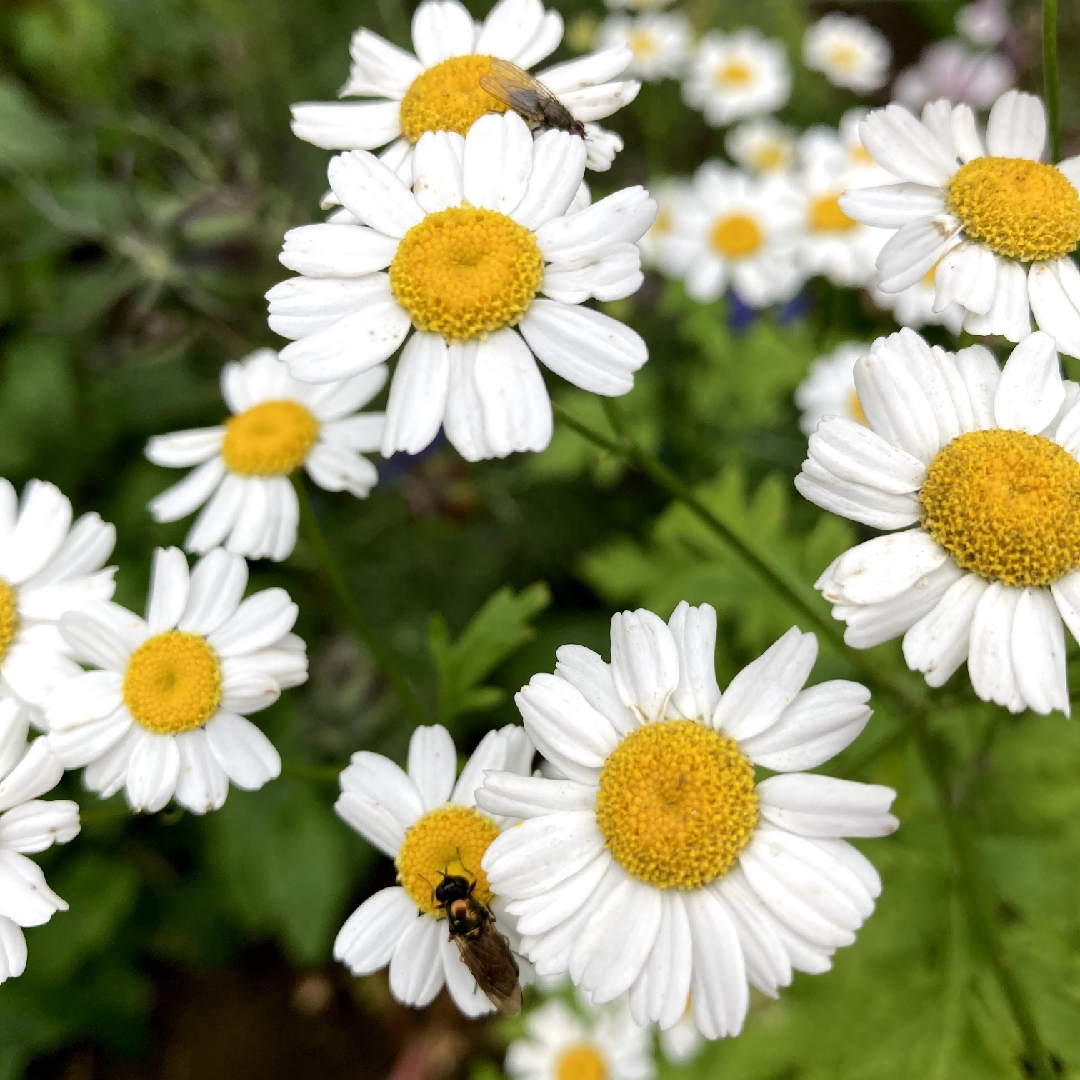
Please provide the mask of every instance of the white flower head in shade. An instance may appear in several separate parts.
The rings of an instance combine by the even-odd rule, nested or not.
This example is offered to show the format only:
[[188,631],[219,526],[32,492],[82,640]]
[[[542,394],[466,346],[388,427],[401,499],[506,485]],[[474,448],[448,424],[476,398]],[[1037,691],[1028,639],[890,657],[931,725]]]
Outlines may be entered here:
[[[398,885],[382,889],[362,903],[344,924],[335,941],[334,956],[358,976],[389,966],[390,989],[396,999],[415,1008],[427,1006],[446,984],[460,1012],[472,1018],[495,1010],[470,973],[448,931],[445,913],[433,894],[443,875],[460,875],[475,883],[473,898],[495,911],[497,928],[517,950],[513,922],[500,906],[482,869],[483,854],[509,820],[477,809],[475,795],[486,770],[497,769],[528,776],[535,750],[522,728],[511,725],[486,734],[457,777],[457,753],[447,729],[437,725],[417,728],[410,739],[406,772],[383,755],[365,751],[355,753],[340,779],[342,792],[335,806],[338,815],[396,863]],[[523,983],[530,975],[527,964],[518,973]]]
[[885,293],[878,287],[876,275],[871,282],[867,291],[876,306],[883,310],[890,311],[898,324],[902,327],[919,328],[925,325],[944,325],[952,334],[959,335],[962,330],[965,317],[964,309],[957,303],[950,303],[939,311],[935,311],[936,288],[934,282],[935,266],[913,285],[897,293]]
[[705,1041],[695,1026],[693,1020],[692,1009],[688,1006],[682,1018],[671,1027],[660,1031],[658,1040],[661,1051],[665,1059],[676,1066],[686,1064],[695,1059],[703,1047]]
[[[559,13],[545,10],[540,0],[500,0],[479,25],[458,0],[425,0],[416,10],[412,22],[413,56],[363,27],[354,34],[350,48],[353,62],[349,78],[339,96],[376,99],[358,102],[294,104],[292,127],[298,137],[325,149],[345,150],[386,148],[381,158],[410,184],[413,178],[413,149],[426,132],[454,132],[463,136],[482,115],[506,112],[507,106],[482,88],[480,78],[491,75],[491,59],[507,60],[524,69],[530,69],[559,47],[564,25]],[[641,84],[633,80],[615,80],[633,60],[630,48],[620,45],[533,73],[584,125],[589,168],[606,171],[623,144],[620,137],[593,124],[635,99]]]
[[987,109],[1015,83],[1016,74],[1014,66],[1009,58],[999,53],[974,52],[957,38],[933,43],[925,50],[918,63],[904,70],[897,78],[892,88],[892,99],[914,111],[921,109],[929,102],[943,97],[956,104],[965,103],[976,109]]
[[889,533],[841,554],[816,583],[846,625],[845,640],[855,648],[868,648],[903,634],[904,659],[933,686],[942,686],[965,661],[976,694],[1010,710],[1069,711],[1062,621],[1080,638],[1080,519],[1074,509],[1080,497],[1080,386],[1063,381],[1052,337],[1039,331],[1017,345],[1002,371],[986,348],[976,345],[954,354],[928,346],[916,332],[906,329],[878,341],[855,365],[855,382],[868,427],[840,418],[823,420],[809,440],[809,456],[795,485],[806,498],[827,510]]
[[613,300],[631,295],[643,282],[636,242],[654,220],[656,206],[642,187],[625,188],[584,209],[568,212],[584,174],[584,148],[580,138],[551,129],[534,141],[523,119],[513,113],[481,117],[465,137],[445,132],[424,135],[417,147],[415,194],[378,159],[360,150],[333,159],[328,173],[335,193],[358,223],[315,224],[287,232],[281,262],[302,275],[275,286],[268,294],[271,328],[295,341],[280,353],[297,379],[318,383],[357,375],[392,356],[414,327],[393,374],[381,452],[423,451],[443,425],[448,439],[468,461],[546,448],[553,432],[550,400],[534,357],[578,387],[607,396],[625,395],[633,386],[633,373],[648,359],[645,343],[634,331],[603,313],[582,306],[587,299]]
[[795,403],[800,411],[800,428],[807,435],[812,434],[821,420],[827,417],[842,417],[864,425],[866,421],[855,386],[853,373],[855,362],[870,351],[870,345],[856,342],[844,342],[827,355],[814,360],[805,379],[797,387],[794,397]]
[[678,178],[659,182],[650,186],[650,192],[657,205],[657,212],[653,223],[639,241],[642,263],[647,266],[654,267],[667,277],[680,277],[685,268],[679,260],[681,249],[676,245],[674,251],[670,242],[674,235],[675,221],[681,205],[690,196],[691,184],[687,179]]
[[804,281],[797,260],[797,247],[803,226],[803,211],[798,193],[784,175],[759,180],[714,161],[707,161],[696,170],[689,196],[677,207],[673,231],[667,245],[673,266],[682,266],[688,295],[701,302],[713,301],[731,287],[748,306],[760,308],[791,299]]
[[604,1006],[594,1006],[582,998],[577,1012],[564,1000],[553,997],[531,1012],[525,1020],[525,1037],[513,1041],[507,1050],[504,1067],[511,1080],[651,1080],[656,1071],[649,1029],[638,1025],[633,1018],[625,997]]
[[618,13],[608,16],[601,25],[598,34],[598,44],[604,48],[620,45],[628,46],[632,50],[633,59],[628,71],[646,81],[655,81],[679,76],[685,64],[691,44],[691,29],[688,19],[681,13],[648,12],[634,17]]
[[386,379],[386,368],[379,365],[352,378],[315,385],[296,381],[272,350],[262,349],[240,361],[226,364],[221,375],[222,396],[233,415],[223,425],[152,437],[145,452],[153,463],[172,468],[195,467],[183,480],[154,498],[148,508],[156,521],[176,521],[203,507],[184,545],[200,555],[224,543],[227,550],[251,558],[286,559],[295,546],[300,508],[289,476],[302,467],[317,485],[329,491],[347,490],[357,498],[365,498],[377,481],[377,470],[361,453],[378,450],[383,435],[383,414],[357,412],[379,392]]
[[1080,357],[1080,271],[1070,257],[1080,240],[1080,155],[1056,165],[1040,161],[1047,138],[1043,102],[1031,95],[1009,90],[991,109],[984,145],[970,107],[937,100],[924,108],[921,122],[897,104],[870,113],[860,126],[862,140],[873,159],[900,182],[847,192],[840,203],[849,216],[870,225],[895,231],[877,258],[882,292],[902,292],[935,266],[936,309],[958,302],[966,311],[965,330],[978,335],[999,334],[1017,342],[1029,332],[1032,312],[1040,328],[1054,335],[1062,352]]
[[189,570],[186,556],[177,548],[155,550],[146,620],[111,602],[63,617],[61,631],[78,659],[99,669],[83,673],[57,689],[46,704],[50,746],[66,769],[84,767],[85,786],[106,798],[123,789],[133,810],[156,813],[172,799],[199,815],[224,805],[230,783],[246,790],[258,789],[281,772],[277,749],[246,716],[274,704],[283,689],[304,683],[308,674],[304,642],[291,632],[298,610],[283,588],[270,588],[243,599],[249,574],[242,557],[215,548]]
[[725,137],[725,149],[734,162],[750,172],[763,175],[783,172],[790,168],[794,159],[796,143],[794,130],[787,125],[782,124],[769,117],[758,117],[744,122],[731,129]]
[[639,12],[644,11],[651,11],[669,6],[675,0],[605,0],[605,5],[611,10],[627,10]]
[[[803,773],[830,759],[856,737],[869,719],[868,690],[855,683],[834,680],[803,690],[817,654],[816,638],[793,628],[736,677],[722,696],[715,675],[716,612],[681,602],[667,624],[650,611],[623,612],[612,618],[610,666],[588,648],[562,646],[554,675],[537,674],[516,697],[528,734],[563,780],[489,772],[476,800],[484,809],[525,819],[492,842],[483,863],[489,880],[518,921],[522,949],[541,975],[565,972],[598,1005],[627,992],[635,1021],[669,1028],[680,1020],[690,999],[694,1024],[707,1039],[738,1034],[746,1017],[749,984],[774,997],[795,970],[825,972],[836,949],[852,943],[881,888],[873,866],[841,837],[883,836],[895,830],[891,789]],[[756,784],[755,765],[780,774]]]
[[115,567],[102,569],[115,544],[115,528],[93,513],[85,514],[72,524],[73,513],[70,501],[54,485],[33,479],[24,487],[21,504],[10,481],[0,477],[0,708],[11,709],[24,739],[30,725],[44,727],[41,707],[51,691],[80,671],[58,629],[58,620],[65,614],[113,596]]
[[24,973],[28,950],[21,928],[46,924],[55,911],[67,911],[68,904],[50,889],[40,868],[26,856],[43,851],[57,843],[67,843],[80,831],[78,804],[65,800],[42,801],[39,797],[54,788],[64,772],[60,763],[53,755],[44,736],[27,745],[26,730],[13,699],[0,699],[0,983]]
[[886,84],[891,58],[891,48],[885,36],[863,19],[831,12],[806,30],[803,43],[803,60],[808,69],[823,73],[828,81],[834,85],[850,89],[860,94],[872,93]]
[[1007,8],[1003,0],[977,0],[962,8],[956,15],[956,29],[972,42],[985,46],[994,45],[1002,41],[1008,33],[1010,25]]
[[791,88],[791,73],[784,46],[780,41],[767,39],[755,28],[744,28],[730,35],[714,31],[707,33],[700,41],[691,60],[689,72],[683,85],[683,98],[689,106],[702,111],[708,125],[719,127],[749,116],[772,112],[787,103]]

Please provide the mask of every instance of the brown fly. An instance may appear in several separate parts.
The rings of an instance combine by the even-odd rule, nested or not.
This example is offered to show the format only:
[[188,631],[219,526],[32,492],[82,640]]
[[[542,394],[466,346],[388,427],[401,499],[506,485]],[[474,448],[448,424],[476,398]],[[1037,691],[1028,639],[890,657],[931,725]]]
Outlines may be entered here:
[[505,60],[494,58],[490,61],[491,75],[480,76],[480,85],[489,94],[510,107],[533,126],[560,130],[583,137],[585,133],[584,124],[575,118],[562,102],[546,87],[521,68]]
[[517,967],[507,940],[498,930],[491,911],[472,895],[476,884],[463,876],[444,874],[443,879],[435,888],[433,894],[435,902],[442,906],[447,918],[450,937],[457,945],[463,961],[481,989],[502,1014],[510,1016],[518,1014],[523,1003]]

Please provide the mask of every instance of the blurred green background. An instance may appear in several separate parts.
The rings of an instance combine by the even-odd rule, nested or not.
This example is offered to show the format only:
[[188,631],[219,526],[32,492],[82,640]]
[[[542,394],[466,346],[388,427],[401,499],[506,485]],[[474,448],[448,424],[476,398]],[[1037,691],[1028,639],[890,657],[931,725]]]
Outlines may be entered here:
[[[328,154],[294,139],[287,124],[291,101],[331,99],[347,74],[349,34],[363,24],[407,47],[410,4],[399,0],[6,0],[0,10],[0,472],[19,486],[35,475],[58,483],[77,506],[117,523],[118,601],[142,609],[152,547],[182,541],[187,525],[155,527],[144,506],[176,477],[141,456],[149,435],[221,421],[217,376],[223,361],[280,341],[266,329],[263,292],[286,274],[275,260],[285,229],[318,219]],[[284,777],[254,795],[233,790],[224,809],[202,820],[173,812],[132,820],[120,800],[98,804],[69,776],[60,789],[84,803],[84,832],[44,858],[50,882],[72,908],[29,933],[27,974],[0,988],[0,1079],[393,1077],[397,1080],[493,1079],[509,1032],[492,1023],[467,1025],[444,998],[419,1015],[393,1004],[383,975],[355,981],[329,959],[335,930],[359,900],[392,880],[393,869],[332,814],[337,771],[362,747],[402,758],[412,725],[345,624],[304,543],[283,566],[253,566],[253,585],[283,584],[299,603],[312,678],[262,717],[285,762]],[[791,624],[786,610],[698,524],[640,477],[561,430],[545,454],[468,466],[446,447],[380,464],[381,484],[366,502],[315,491],[317,507],[358,598],[437,717],[468,752],[489,727],[517,720],[511,694],[570,640],[604,650],[612,609],[642,602],[666,615],[679,599],[716,604],[723,626],[717,655],[721,684]],[[827,977],[801,977],[779,1004],[756,999],[745,1036],[707,1049],[686,1075],[769,1079],[1025,1077],[1028,1071],[1003,1003],[967,933],[930,790],[893,717],[881,713],[834,771],[898,787],[902,832],[869,848],[887,883],[877,914]],[[813,281],[793,309],[735,325],[724,303],[701,307],[653,277],[635,298],[610,307],[647,337],[652,358],[623,407],[639,437],[702,493],[713,509],[807,584],[859,531],[801,501],[790,486],[805,451],[790,396],[812,359],[846,338],[869,339],[896,327],[858,295]],[[1000,903],[997,915],[1061,1075],[1080,1075],[1080,732],[1059,716],[1012,718],[973,701],[962,674],[942,692],[934,728]],[[689,171],[723,146],[668,82],[650,85],[612,122],[628,142],[612,173],[592,177],[594,194]],[[838,7],[869,17],[891,37],[897,69],[914,61],[928,41],[951,33],[957,2],[829,4],[695,0],[684,6],[698,29],[753,23],[785,39],[795,60],[805,22]],[[1080,5],[1063,2],[1061,36],[1065,153],[1080,153]],[[796,90],[780,117],[798,126],[835,121],[856,100],[796,65]],[[1013,7],[1023,86],[1040,88],[1038,6]],[[605,424],[596,400],[550,380],[556,399],[597,425]],[[559,4],[578,42],[604,14],[599,5]],[[823,654],[815,680],[848,673],[843,656]],[[906,676],[895,644],[878,650],[890,671]]]

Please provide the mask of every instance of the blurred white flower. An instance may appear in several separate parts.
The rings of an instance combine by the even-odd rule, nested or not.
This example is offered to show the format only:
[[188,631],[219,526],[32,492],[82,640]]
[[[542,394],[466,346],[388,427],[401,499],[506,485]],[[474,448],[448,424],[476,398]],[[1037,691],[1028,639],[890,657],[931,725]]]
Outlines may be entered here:
[[897,293],[885,293],[878,287],[876,276],[867,290],[873,301],[880,309],[890,311],[899,326],[917,329],[925,325],[943,325],[953,334],[961,334],[965,315],[963,309],[958,303],[950,303],[939,311],[934,310],[936,291],[934,282],[935,266],[916,283]]
[[732,128],[725,137],[725,149],[735,163],[750,172],[758,174],[782,173],[792,166],[797,138],[794,129],[769,117],[758,117],[746,121]]
[[674,234],[675,222],[679,208],[690,195],[691,185],[689,180],[679,178],[650,185],[650,193],[657,204],[657,213],[653,223],[639,242],[643,264],[657,269],[666,277],[680,277],[685,269],[679,258],[681,250],[677,245],[673,250],[671,241]]
[[891,58],[891,47],[883,34],[864,20],[856,17],[833,13],[825,16],[806,30],[803,43],[803,61],[809,69],[822,72],[833,85],[848,88],[860,94],[871,93],[885,85]]
[[978,0],[962,8],[956,15],[956,29],[971,41],[980,45],[995,45],[1004,39],[1009,29],[1008,13],[1004,0]]
[[932,44],[925,50],[917,64],[904,70],[897,78],[892,89],[893,98],[916,112],[930,101],[945,97],[954,104],[965,103],[979,110],[988,109],[1002,94],[1013,86],[1016,76],[1013,64],[1007,57],[997,53],[974,53],[959,39],[949,39]]
[[870,345],[857,342],[845,342],[836,347],[832,352],[813,361],[806,377],[795,390],[794,401],[800,412],[800,428],[807,435],[812,434],[824,417],[842,417],[864,425],[866,421],[855,386],[853,372],[856,361],[869,352]]
[[679,76],[683,71],[691,44],[691,30],[689,22],[682,13],[648,12],[632,18],[623,14],[614,14],[607,17],[599,29],[598,44],[602,49],[618,45],[628,45],[634,54],[628,72],[648,82]]
[[675,1065],[687,1064],[696,1057],[704,1045],[705,1041],[693,1022],[692,1010],[688,1007],[682,1018],[670,1028],[660,1031],[659,1036],[660,1049],[667,1061]]
[[791,74],[784,45],[780,41],[767,39],[755,28],[743,28],[730,35],[715,31],[707,33],[698,44],[690,63],[690,70],[683,84],[683,97],[688,105],[703,112],[706,122],[713,126],[724,126],[735,120],[776,110],[787,102],[791,88]]

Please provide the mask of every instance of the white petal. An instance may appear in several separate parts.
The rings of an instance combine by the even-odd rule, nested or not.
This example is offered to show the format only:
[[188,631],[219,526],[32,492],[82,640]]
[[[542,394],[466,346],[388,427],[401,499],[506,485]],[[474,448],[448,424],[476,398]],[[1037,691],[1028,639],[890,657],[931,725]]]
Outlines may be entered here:
[[971,628],[975,607],[986,587],[986,582],[972,574],[966,574],[951,585],[932,610],[912,626],[904,636],[903,645],[904,658],[911,670],[924,672],[928,686],[938,687],[944,684],[968,657]]
[[723,901],[735,927],[743,953],[748,982],[770,997],[778,997],[778,988],[790,985],[792,978],[792,964],[775,919],[762,904],[748,884],[740,868],[737,864],[723,877],[712,883],[710,887]]
[[[424,804],[414,783],[398,765],[381,755],[365,751],[353,753],[350,765],[342,772],[340,780],[343,793],[363,795],[384,809],[397,822],[401,832],[412,825],[424,812]],[[390,856],[396,855],[396,847]]]
[[540,134],[533,144],[533,160],[525,194],[512,215],[513,219],[526,228],[535,231],[567,212],[581,184],[585,166],[586,149],[582,140],[566,132],[549,129]]
[[1070,258],[1063,258],[1054,262],[1033,264],[1027,278],[1031,309],[1040,328],[1053,335],[1060,351],[1071,356],[1080,356],[1080,272]]
[[995,427],[994,402],[1001,377],[1001,371],[994,356],[984,345],[974,345],[957,352],[955,359],[956,367],[968,393],[974,419],[974,430],[983,430]]
[[416,907],[403,888],[392,886],[378,891],[362,903],[345,922],[335,939],[333,953],[335,959],[344,963],[354,975],[361,976],[377,971],[388,964],[402,935],[416,917]]
[[66,910],[67,904],[50,889],[40,868],[24,856],[13,851],[0,849],[0,916],[22,926],[36,926],[47,923],[56,910]]
[[994,403],[995,418],[999,427],[1037,434],[1047,427],[1064,402],[1065,390],[1054,340],[1049,334],[1040,331],[1026,337],[1013,351],[1002,372]]
[[473,806],[477,804],[477,795],[485,780],[485,775],[491,770],[506,770],[507,775],[520,775],[531,776],[535,749],[524,729],[515,725],[508,725],[498,730],[488,731],[464,766],[451,794],[451,801],[458,805]]
[[737,1035],[741,1031],[749,1005],[749,990],[742,950],[734,924],[719,896],[706,888],[687,894],[684,900],[690,924],[693,954],[693,972],[690,999],[695,1026],[707,1038],[718,1038]]
[[147,508],[156,522],[172,522],[187,516],[207,501],[216,489],[226,471],[222,457],[217,456],[194,469],[183,479],[152,499]]
[[664,715],[669,697],[679,684],[679,655],[675,640],[667,625],[655,614],[644,609],[616,614],[611,621],[611,640],[612,674],[619,699],[647,722],[658,720]]
[[757,786],[762,817],[776,826],[806,837],[833,838],[846,836],[875,837],[889,835],[898,828],[900,822],[888,812],[897,794],[891,788],[805,773],[772,776]]
[[834,418],[823,420],[809,439],[809,454],[838,479],[872,487],[883,492],[898,495],[917,492],[925,481],[926,471],[923,463],[899,447],[893,446],[865,426],[843,418]]
[[949,555],[929,534],[918,528],[907,531],[878,537],[850,549],[841,556],[833,571],[831,584],[822,593],[829,602],[858,605],[877,603],[897,597],[947,561]]
[[478,341],[472,373],[483,417],[484,436],[490,453],[498,458],[515,451],[543,451],[551,441],[553,422],[550,400],[543,379],[528,347],[514,330],[507,328]]
[[271,646],[293,628],[299,609],[282,588],[271,588],[252,595],[241,603],[234,614],[221,626],[206,638],[221,657],[238,656]]
[[71,503],[53,484],[31,479],[24,488],[16,522],[5,543],[0,544],[0,578],[10,585],[18,585],[37,574],[61,549],[72,521]]
[[39,737],[32,742],[19,762],[0,782],[0,813],[20,804],[49,792],[59,781],[64,769],[49,747],[46,737]]
[[608,719],[617,732],[623,735],[627,734],[637,726],[638,722],[632,710],[626,707],[618,697],[610,665],[603,661],[601,657],[590,649],[576,645],[564,645],[556,650],[557,661],[555,674],[564,679],[581,692],[590,705]]
[[344,278],[357,277],[384,269],[390,264],[397,249],[397,240],[384,234],[362,226],[323,223],[298,227],[286,232],[279,260],[285,267],[301,275],[319,278]]
[[663,1028],[671,1026],[685,1014],[685,1003],[689,998],[693,966],[691,928],[682,894],[676,890],[668,890],[662,896],[661,921],[655,942],[640,976],[631,989],[631,1009],[636,1009],[634,1019],[640,1023],[655,1021]]
[[609,853],[604,852],[556,885],[532,898],[515,900],[508,905],[508,911],[517,918],[517,930],[523,935],[544,935],[578,913],[594,894],[601,880],[607,872],[613,861]]
[[414,731],[409,744],[407,772],[420,794],[426,811],[432,810],[446,802],[450,797],[457,771],[457,757],[453,741],[446,729],[438,724],[428,727],[418,727]]
[[996,101],[990,113],[986,134],[988,154],[995,157],[1022,158],[1037,161],[1041,158],[1046,140],[1046,116],[1041,100],[1036,96],[1011,89]]
[[975,606],[971,630],[968,669],[973,687],[980,698],[1008,708],[1012,712],[1021,712],[1025,706],[1018,688],[1012,649],[1014,616],[1022,591],[993,582],[989,584]]
[[[921,515],[921,508],[916,494],[898,495],[885,493],[871,486],[838,479],[814,458],[805,461],[801,472],[795,479],[795,487],[806,499],[831,512],[879,529],[888,530],[901,529],[915,523]],[[833,422],[831,418],[820,425]]]
[[67,843],[77,835],[80,828],[78,803],[66,800],[45,801],[31,800],[8,811],[0,817],[0,846],[25,854],[38,853],[47,849],[55,843]]
[[521,776],[506,772],[488,770],[482,787],[475,792],[477,805],[491,814],[522,819],[542,816],[555,811],[569,811],[590,810],[595,807],[596,788],[570,780],[556,780],[543,777]]
[[467,54],[473,51],[477,28],[465,8],[454,0],[427,0],[415,10],[412,21],[412,40],[417,57],[425,68],[429,68],[451,57]]
[[413,192],[424,213],[430,214],[461,205],[465,197],[463,171],[465,139],[455,132],[441,131],[424,133],[417,144],[413,160]]
[[332,102],[326,103],[304,102],[291,105],[291,129],[297,137],[320,148],[332,150],[371,150],[382,146],[394,139],[401,133],[399,102],[378,100],[367,102]]
[[407,343],[398,362],[391,385],[381,452],[386,457],[399,450],[412,454],[418,454],[431,443],[437,434],[445,413],[449,375],[449,351],[445,340],[439,335],[417,331]]
[[179,772],[175,796],[177,802],[193,813],[200,814],[219,809],[224,803],[228,794],[229,778],[212,752],[205,728],[178,734],[176,741],[180,759]]
[[[405,1004],[420,1008],[430,1003],[444,984],[444,970],[440,955],[440,940],[446,932],[445,924],[420,914],[405,930],[398,942],[390,962],[390,988],[394,997]],[[430,1],[421,8],[435,5]]]
[[940,214],[931,219],[919,218],[901,227],[883,246],[877,258],[877,266],[881,273],[879,288],[888,293],[900,292],[916,284],[939,262],[946,252],[961,242],[962,233],[960,223],[948,214]]
[[18,925],[8,918],[0,916],[0,983],[10,978],[17,977],[24,972],[27,959],[27,948],[24,935]]
[[1024,588],[1015,609],[1012,630],[1012,654],[1018,692],[1028,707],[1042,715],[1058,709],[1069,716],[1070,706],[1065,661],[1065,642],[1061,616],[1049,591],[1042,588]]
[[637,242],[653,223],[656,216],[656,204],[644,188],[639,186],[622,189],[575,214],[553,218],[537,231],[536,238],[547,261],[573,265],[584,265],[603,255],[608,248],[618,244]]
[[588,703],[580,691],[558,676],[538,672],[514,698],[523,719],[525,728],[536,747],[546,756],[551,751],[590,769],[599,768],[617,745],[618,737],[608,720]]
[[933,187],[942,187],[956,170],[956,163],[947,150],[917,119],[899,105],[891,104],[885,108],[873,111],[859,124],[859,134],[864,147],[878,164],[902,179]]
[[495,1011],[495,1007],[480,988],[471,972],[465,964],[459,948],[447,934],[441,938],[440,954],[447,988],[452,999],[464,1016],[474,1019]]
[[189,584],[189,570],[186,555],[178,548],[157,548],[153,554],[151,580],[147,610],[147,623],[151,634],[157,634],[176,627],[187,603]]
[[[321,440],[311,451],[305,464],[305,470],[317,485],[327,491],[348,491],[356,498],[365,498],[378,481],[378,474],[374,465],[363,456],[346,447]],[[285,557],[293,548],[291,544],[281,557]]]
[[676,608],[669,620],[669,627],[677,647],[679,658],[679,682],[669,700],[667,714],[709,722],[721,697],[715,673],[716,616],[714,607],[706,604],[693,608],[683,600]]
[[900,183],[881,186],[851,189],[844,192],[839,201],[840,208],[850,217],[869,226],[879,228],[898,228],[917,218],[931,218],[942,213],[945,208],[945,199],[941,188],[912,183]]
[[243,506],[247,479],[236,474],[226,473],[217,489],[195,521],[185,541],[185,548],[199,554],[205,553],[217,546],[226,538],[233,528]]
[[391,169],[377,158],[364,151],[354,151],[332,158],[328,168],[328,178],[335,193],[346,209],[364,224],[390,237],[400,238],[411,228],[423,219],[424,214],[412,193]]
[[247,562],[241,557],[218,548],[209,552],[197,562],[191,573],[187,604],[177,624],[178,629],[208,636],[236,613],[248,581]]
[[256,790],[281,773],[281,762],[277,751],[264,733],[247,719],[222,709],[205,726],[210,750],[233,784],[245,790]]
[[464,196],[471,205],[512,215],[523,199],[532,167],[533,145],[529,128],[518,114],[512,111],[501,115],[492,113],[482,117],[472,126],[465,140],[464,159]]
[[953,303],[958,303],[972,313],[985,314],[990,311],[995,297],[998,260],[990,250],[978,243],[960,243],[943,256],[935,271],[934,281],[936,289],[933,311],[940,312]]
[[158,735],[143,730],[133,747],[127,770],[126,793],[129,804],[134,811],[152,813],[159,811],[169,802],[175,792],[179,773],[179,753],[174,736]]
[[155,436],[148,442],[145,452],[147,458],[155,464],[166,467],[177,468],[198,465],[213,457],[220,449],[224,433],[222,426],[181,431],[163,436]]
[[978,335],[1002,335],[1013,341],[1019,341],[1030,332],[1031,322],[1028,299],[1028,273],[1024,266],[1011,260],[995,256],[996,276],[992,306],[984,316],[968,312],[964,321],[964,328],[970,333]]
[[538,0],[500,0],[489,12],[484,21],[475,45],[475,51],[480,54],[514,60],[523,43],[529,41],[541,28],[544,17],[544,7]]

